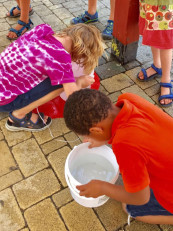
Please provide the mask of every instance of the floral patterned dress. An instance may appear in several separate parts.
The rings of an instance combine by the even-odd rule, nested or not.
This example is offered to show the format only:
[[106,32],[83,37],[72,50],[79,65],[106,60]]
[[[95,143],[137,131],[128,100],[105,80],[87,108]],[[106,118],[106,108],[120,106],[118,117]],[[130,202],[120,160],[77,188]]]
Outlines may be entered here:
[[173,47],[173,0],[139,0],[140,12],[139,26],[140,34],[143,35],[143,44],[146,45],[155,47],[161,49],[172,49]]

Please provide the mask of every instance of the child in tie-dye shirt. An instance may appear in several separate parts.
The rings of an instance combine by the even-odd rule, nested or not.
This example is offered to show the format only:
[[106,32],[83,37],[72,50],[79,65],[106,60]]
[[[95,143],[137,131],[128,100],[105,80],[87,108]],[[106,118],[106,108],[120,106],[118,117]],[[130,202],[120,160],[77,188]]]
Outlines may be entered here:
[[[42,114],[40,119],[36,114],[30,112],[35,108],[47,102],[56,97],[64,90],[67,96],[71,94],[72,92],[85,87],[93,83],[94,79],[88,75],[94,69],[98,62],[98,58],[102,55],[103,51],[102,40],[99,32],[95,27],[81,24],[68,27],[61,32],[57,34],[54,33],[50,26],[46,24],[43,24],[36,27],[32,30],[26,33],[14,42],[3,51],[0,56],[0,111],[5,111],[9,112],[9,118],[6,124],[6,128],[12,131],[23,130],[36,131],[46,129],[51,123],[51,118],[47,117]],[[73,61],[84,67],[85,73],[86,75],[79,78],[75,81],[73,74],[71,61]]]

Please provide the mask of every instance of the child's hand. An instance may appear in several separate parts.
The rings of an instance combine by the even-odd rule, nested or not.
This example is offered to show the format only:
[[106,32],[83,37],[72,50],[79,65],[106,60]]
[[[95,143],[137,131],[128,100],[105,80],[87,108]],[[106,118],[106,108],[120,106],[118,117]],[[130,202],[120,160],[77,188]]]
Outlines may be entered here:
[[88,183],[88,184],[77,186],[76,187],[80,192],[80,196],[91,197],[96,198],[102,195],[105,195],[102,192],[104,181],[97,180],[93,180]]
[[79,86],[81,88],[85,88],[89,86],[95,82],[94,78],[88,75],[83,75],[85,76],[81,76],[76,79],[76,83],[78,87]]

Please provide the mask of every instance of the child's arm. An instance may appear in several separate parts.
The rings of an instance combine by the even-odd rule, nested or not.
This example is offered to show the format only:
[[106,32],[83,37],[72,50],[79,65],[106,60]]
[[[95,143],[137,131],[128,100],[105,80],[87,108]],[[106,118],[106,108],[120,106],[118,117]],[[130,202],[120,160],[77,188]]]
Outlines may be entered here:
[[94,78],[87,75],[83,76],[82,76],[76,79],[76,83],[67,83],[63,84],[63,87],[67,97],[75,91],[82,89],[80,88],[85,88],[94,83],[95,79],[94,81]]
[[80,194],[81,196],[92,197],[96,198],[102,195],[105,195],[114,199],[121,202],[128,204],[138,205],[142,205],[148,202],[150,197],[150,190],[149,186],[148,186],[142,190],[139,191],[134,193],[130,193],[125,190],[124,186],[119,185],[115,185],[104,181],[97,180],[93,180],[88,183],[88,184],[77,186],[76,187],[79,191],[80,189]]

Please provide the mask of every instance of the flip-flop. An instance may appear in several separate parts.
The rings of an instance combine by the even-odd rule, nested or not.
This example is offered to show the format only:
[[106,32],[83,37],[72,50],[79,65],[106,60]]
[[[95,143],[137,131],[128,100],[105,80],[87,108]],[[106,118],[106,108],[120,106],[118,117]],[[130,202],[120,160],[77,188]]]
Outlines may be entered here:
[[167,104],[163,104],[159,102],[163,99],[172,99],[173,100],[173,99],[172,84],[170,83],[166,83],[160,82],[160,86],[163,87],[169,88],[170,90],[170,94],[166,95],[161,95],[163,96],[160,95],[158,99],[159,105],[162,107],[170,107],[172,105],[173,101],[169,103]]
[[44,130],[50,126],[52,121],[50,117],[48,117],[47,121],[48,122],[44,123],[44,115],[45,114],[41,113],[38,115],[38,119],[35,123],[31,121],[32,112],[26,114],[24,118],[20,119],[17,118],[12,115],[12,112],[10,112],[9,115],[10,119],[14,122],[12,122],[9,120],[8,119],[5,125],[8,130],[13,131],[31,131],[33,132],[40,131]]
[[145,79],[140,79],[139,75],[140,71],[139,74],[138,72],[137,79],[142,82],[146,82],[151,80],[156,77],[161,77],[162,75],[162,69],[160,68],[155,67],[155,66],[153,63],[151,66],[156,72],[156,73],[150,76],[147,76],[147,72],[145,71],[148,69],[144,69],[142,68],[141,70],[143,74],[144,78]]

